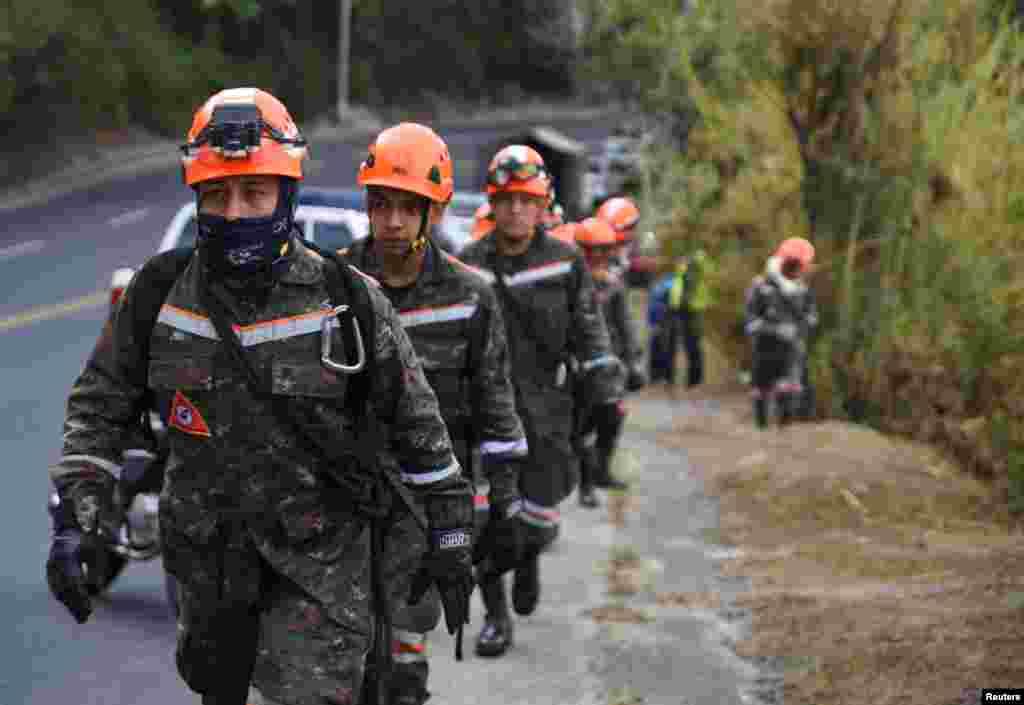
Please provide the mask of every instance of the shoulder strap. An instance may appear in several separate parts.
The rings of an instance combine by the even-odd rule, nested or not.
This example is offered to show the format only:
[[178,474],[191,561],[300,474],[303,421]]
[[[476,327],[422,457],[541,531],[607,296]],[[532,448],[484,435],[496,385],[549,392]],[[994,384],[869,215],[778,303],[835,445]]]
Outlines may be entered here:
[[[148,361],[150,353],[150,340],[161,308],[175,282],[185,270],[192,257],[193,252],[192,248],[179,248],[159,254],[147,261],[135,275],[131,285],[132,307],[133,318],[131,323],[135,341],[140,348],[142,359]],[[148,364],[143,366],[140,374],[148,375]],[[144,384],[148,387],[148,380],[144,380]]]
[[[376,466],[376,452],[384,443],[378,424],[372,423],[369,403],[372,377],[375,366],[376,316],[373,309],[367,281],[350,267],[345,260],[334,252],[326,251],[304,240],[305,246],[321,255],[324,259],[328,293],[333,305],[348,302],[350,307],[338,315],[342,331],[350,331],[353,312],[362,334],[366,359],[366,367],[350,379],[346,401],[353,419],[357,420],[359,435],[357,454],[361,463],[366,469]],[[423,531],[427,530],[426,518],[406,487],[389,473],[385,471],[384,476],[408,507]],[[355,342],[350,335],[345,335],[346,359],[353,360],[357,357]]]
[[[324,251],[304,243],[324,258],[328,293],[333,305],[349,302],[350,306],[338,316],[342,331],[350,331],[352,327],[350,322],[354,315],[363,337],[366,362],[364,369],[349,380],[349,391],[346,399],[355,418],[367,414],[372,372],[375,366],[376,319],[368,291],[368,284],[334,253]],[[356,359],[355,341],[348,335],[344,335],[346,350],[346,359],[352,360]]]

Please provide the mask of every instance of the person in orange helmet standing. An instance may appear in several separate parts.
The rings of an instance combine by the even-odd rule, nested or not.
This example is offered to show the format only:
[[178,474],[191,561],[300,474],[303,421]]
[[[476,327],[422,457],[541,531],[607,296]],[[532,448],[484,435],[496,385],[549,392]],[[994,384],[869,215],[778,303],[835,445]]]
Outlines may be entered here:
[[805,239],[796,237],[784,240],[767,262],[764,273],[755,278],[746,295],[745,330],[752,342],[752,377],[754,418],[758,428],[767,428],[770,402],[776,401],[780,426],[789,423],[798,409],[806,381],[806,358],[808,337],[818,324],[818,316],[814,297],[804,278],[812,265],[815,252],[813,245]]
[[[595,296],[607,323],[614,353],[625,365],[627,372],[626,392],[639,390],[646,382],[640,350],[626,296],[626,288],[621,277],[611,264],[619,241],[616,233],[609,224],[599,218],[586,218],[575,230],[576,242],[583,252],[595,283]],[[620,488],[626,486],[611,475],[611,460],[618,443],[624,419],[625,405],[621,399],[608,399],[605,403],[591,407],[578,430],[580,436],[581,474],[579,500],[582,506],[593,507],[598,504],[593,487]]]
[[[607,327],[595,301],[592,278],[578,249],[551,236],[541,221],[551,202],[552,180],[539,153],[525,145],[512,145],[499,150],[488,166],[486,189],[496,220],[495,230],[460,252],[460,258],[486,272],[502,306],[512,358],[512,380],[516,390],[517,408],[526,430],[530,453],[520,472],[523,509],[520,516],[525,532],[525,554],[514,573],[512,601],[515,612],[524,616],[534,613],[540,597],[540,553],[556,538],[560,523],[558,504],[571,493],[577,481],[576,460],[571,445],[574,399],[568,373],[569,357],[578,359],[586,406],[621,397],[621,367],[611,350]],[[512,625],[503,580],[482,578],[480,585],[487,616],[475,647],[479,656],[500,657],[513,643]]]
[[595,213],[595,217],[609,224],[616,233],[616,246],[612,263],[613,267],[622,272],[628,271],[630,253],[636,240],[635,233],[640,220],[640,211],[634,202],[626,197],[613,197],[603,202]]
[[[400,321],[384,294],[367,276],[305,245],[293,221],[307,143],[277,98],[256,88],[233,88],[216,93],[198,109],[182,150],[183,177],[196,198],[199,232],[196,248],[155,255],[136,273],[68,398],[62,458],[49,470],[59,497],[47,577],[52,592],[80,623],[88,619],[93,607],[82,577],[98,536],[118,524],[115,484],[124,449],[136,447],[143,418],[153,409],[165,420],[169,453],[159,511],[164,568],[177,579],[178,615],[176,663],[183,680],[208,705],[243,705],[248,702],[296,705],[360,701],[367,653],[391,648],[369,635],[389,620],[388,602],[427,581],[445,595],[449,624],[465,624],[472,579],[469,555],[472,490],[456,458],[434,393]],[[428,549],[427,530],[442,549]]]
[[[446,142],[430,128],[416,123],[403,123],[380,132],[359,170],[357,182],[367,190],[367,208],[371,225],[370,236],[342,253],[349,262],[377,278],[396,311],[425,367],[428,380],[435,391],[460,464],[469,471],[476,487],[474,561],[479,574],[494,578],[514,568],[521,556],[519,468],[527,453],[527,441],[516,410],[504,323],[496,297],[488,283],[468,266],[441,250],[429,234],[429,226],[441,219],[454,189],[453,167]],[[441,616],[437,591],[431,590],[422,599],[400,604],[394,620],[392,676],[389,689],[390,705],[421,705],[429,698],[427,638]]]

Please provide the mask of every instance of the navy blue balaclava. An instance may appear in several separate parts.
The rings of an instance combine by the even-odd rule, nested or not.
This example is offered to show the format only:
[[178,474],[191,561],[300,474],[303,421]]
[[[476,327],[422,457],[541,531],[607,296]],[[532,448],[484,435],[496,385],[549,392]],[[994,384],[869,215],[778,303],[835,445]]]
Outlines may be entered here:
[[198,212],[198,247],[212,276],[218,279],[249,279],[258,274],[266,274],[270,280],[282,270],[290,249],[288,245],[291,239],[298,192],[298,180],[280,176],[280,192],[275,211],[269,216],[229,220],[225,217]]

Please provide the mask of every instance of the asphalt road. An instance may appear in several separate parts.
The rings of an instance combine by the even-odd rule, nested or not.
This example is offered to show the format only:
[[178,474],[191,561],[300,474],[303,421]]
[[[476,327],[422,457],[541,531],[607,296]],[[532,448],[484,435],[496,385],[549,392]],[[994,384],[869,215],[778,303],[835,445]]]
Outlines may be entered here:
[[[6,480],[0,501],[0,705],[166,705],[197,702],[178,680],[173,661],[174,625],[165,607],[160,561],[131,565],[103,600],[88,625],[80,626],[50,597],[42,574],[49,540],[47,466],[59,456],[64,403],[69,390],[99,332],[106,309],[106,288],[114,268],[137,265],[153,253],[171,216],[189,196],[175,168],[167,168],[70,193],[40,205],[0,213],[0,334],[4,363],[0,369],[0,440]],[[616,536],[597,516],[572,506],[567,512],[565,538],[544,562],[551,570],[545,600],[537,614],[519,625],[520,644],[513,655],[496,663],[454,663],[447,634],[436,639],[435,703],[607,703],[607,690],[638,673],[637,691],[662,686],[643,702],[738,704],[751,674],[722,651],[716,618],[659,619],[659,627],[642,636],[642,650],[623,650],[623,635],[579,616],[581,610],[604,601],[602,579],[594,574],[595,563],[605,557]],[[673,528],[689,537],[679,544],[664,573],[689,582],[713,579],[713,563],[697,538],[713,517],[704,506],[695,524]],[[359,142],[316,145],[309,184],[350,186],[367,144]],[[445,134],[457,164],[512,129],[473,128]],[[592,148],[610,131],[610,123],[554,125]],[[701,502],[697,486],[668,480],[656,502],[679,501],[688,506]],[[660,454],[641,433],[630,437],[651,467],[668,462],[666,479],[686,461]],[[477,603],[466,650],[481,622]],[[636,539],[663,553],[651,535]],[[668,515],[678,515],[678,507],[664,506]],[[664,420],[664,410],[649,410]]]

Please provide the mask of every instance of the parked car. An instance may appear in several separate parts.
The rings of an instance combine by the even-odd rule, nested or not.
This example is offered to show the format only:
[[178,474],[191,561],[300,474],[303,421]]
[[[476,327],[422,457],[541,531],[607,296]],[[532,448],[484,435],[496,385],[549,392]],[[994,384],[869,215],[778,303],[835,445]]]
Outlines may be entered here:
[[[303,187],[300,192],[294,221],[303,234],[303,238],[326,249],[335,250],[350,246],[353,242],[365,238],[369,231],[368,217],[365,212],[364,192],[360,189]],[[159,254],[177,248],[194,246],[197,235],[196,205],[193,200],[181,206],[169,224],[157,250]],[[121,268],[114,272],[111,282],[111,307],[115,305],[135,274],[133,268]]]

